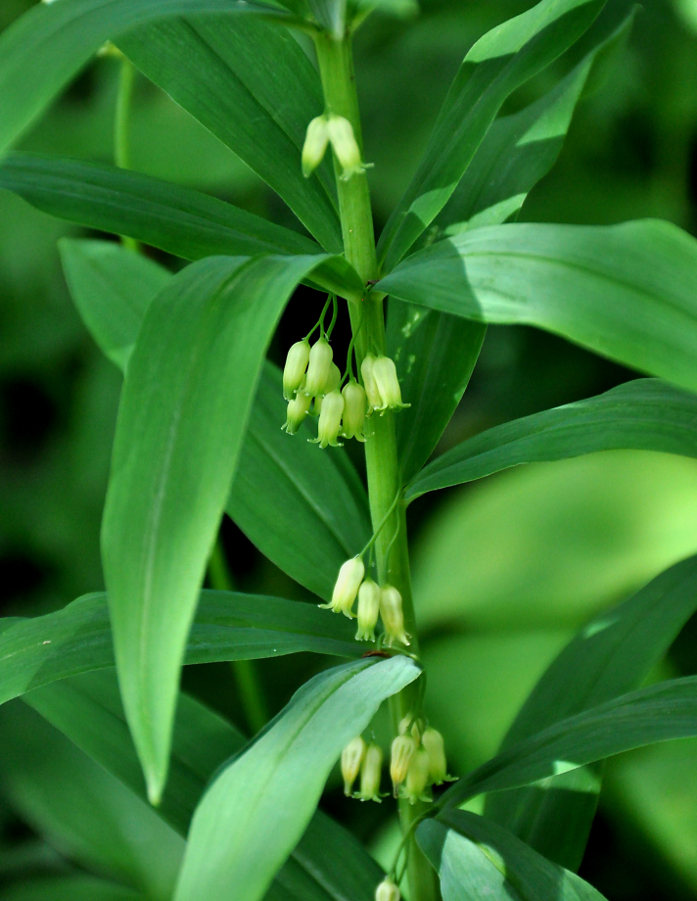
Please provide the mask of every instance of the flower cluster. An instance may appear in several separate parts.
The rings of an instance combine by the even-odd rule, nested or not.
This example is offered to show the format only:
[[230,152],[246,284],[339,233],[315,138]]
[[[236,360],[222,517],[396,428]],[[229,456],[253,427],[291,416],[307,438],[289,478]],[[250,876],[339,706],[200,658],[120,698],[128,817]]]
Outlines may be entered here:
[[[381,748],[375,743],[366,743],[362,737],[358,736],[349,742],[342,752],[341,759],[341,770],[344,783],[344,794],[348,797],[353,797],[362,801],[371,800],[380,803],[382,797],[380,792],[381,770],[383,755]],[[358,792],[353,792],[353,785],[360,772],[359,788]]]
[[342,116],[330,114],[313,118],[308,126],[301,156],[301,161],[303,174],[307,179],[321,162],[330,143],[341,172],[341,180],[347,180],[355,174],[363,172],[366,168],[361,159],[361,152],[350,121]]
[[393,786],[394,797],[404,797],[412,804],[420,800],[432,801],[431,788],[433,784],[439,785],[451,779],[447,774],[447,769],[443,738],[440,732],[429,726],[424,726],[423,721],[409,714],[402,719],[399,728],[399,733],[391,743],[390,774]]
[[396,642],[408,646],[410,637],[405,630],[402,597],[397,588],[388,584],[380,586],[370,577],[365,578],[365,567],[361,556],[355,556],[341,565],[333,591],[331,601],[321,607],[343,614],[349,618],[354,618],[353,607],[357,597],[358,601],[356,616],[357,624],[356,640],[364,640],[375,641],[375,629],[380,617],[383,623],[386,645],[391,646]]
[[320,338],[311,347],[307,339],[294,343],[288,352],[283,373],[283,392],[288,404],[286,420],[282,428],[289,434],[295,434],[309,412],[319,416],[317,441],[321,448],[340,445],[339,436],[365,441],[363,433],[367,404],[365,391],[355,380],[351,380],[340,390],[341,372],[333,361],[333,353],[330,343],[324,338]]
[[368,353],[364,358],[361,364],[361,375],[367,396],[369,413],[377,410],[381,415],[388,409],[396,410],[410,406],[402,402],[401,391],[394,361],[389,357],[382,355],[376,357]]

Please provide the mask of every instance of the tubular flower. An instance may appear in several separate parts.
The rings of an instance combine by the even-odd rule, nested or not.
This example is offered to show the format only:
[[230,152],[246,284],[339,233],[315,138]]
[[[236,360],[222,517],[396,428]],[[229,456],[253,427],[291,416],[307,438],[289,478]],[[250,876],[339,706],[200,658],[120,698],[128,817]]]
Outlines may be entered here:
[[393,739],[391,746],[390,771],[390,776],[393,784],[394,796],[397,797],[400,786],[406,778],[411,759],[417,749],[417,744],[413,737],[409,735],[399,735]]
[[342,422],[342,435],[348,439],[355,438],[361,442],[365,441],[364,431],[366,408],[366,393],[363,387],[351,379],[344,387],[342,393],[344,400],[344,412]]
[[353,785],[361,768],[366,752],[366,743],[362,737],[358,736],[350,741],[343,749],[341,755],[341,771],[344,784],[344,794],[349,797],[352,791]]
[[308,340],[302,340],[293,344],[288,351],[283,372],[283,395],[286,400],[291,400],[296,391],[301,387],[305,377],[305,371],[308,366],[310,346]]
[[352,175],[365,171],[361,159],[361,152],[355,137],[352,125],[348,119],[340,116],[330,115],[327,121],[328,137],[334,151],[337,160],[342,170],[341,180],[348,180]]
[[378,745],[371,743],[366,747],[360,774],[360,791],[354,796],[362,801],[371,800],[381,803],[380,791],[381,771],[382,760],[383,756],[382,751]]
[[309,396],[321,395],[326,393],[333,360],[333,351],[326,339],[320,338],[310,349],[305,382],[303,388],[303,393]]
[[320,116],[311,120],[307,128],[304,144],[302,149],[301,158],[302,171],[305,178],[309,177],[323,159],[329,140],[328,119],[324,116]]
[[444,742],[442,734],[432,727],[428,726],[424,731],[422,737],[422,744],[428,756],[429,762],[429,772],[431,781],[439,786],[445,781],[449,781],[451,777],[447,776],[447,766],[444,748]]
[[331,603],[319,606],[331,609],[336,612],[341,612],[351,619],[351,609],[361,583],[365,574],[365,568],[361,557],[357,556],[343,563],[341,567],[333,590]]
[[431,800],[429,789],[431,783],[430,778],[430,763],[428,753],[425,748],[421,747],[416,749],[410,760],[406,775],[406,780],[402,795],[412,804],[420,800],[427,801]]
[[374,404],[374,408],[382,412],[387,409],[400,409],[410,406],[402,402],[401,391],[394,361],[390,357],[380,356],[374,359],[372,372],[380,399],[380,404]]
[[357,625],[356,640],[375,641],[374,630],[378,620],[380,605],[380,589],[376,582],[369,578],[364,580],[358,589]]
[[375,357],[371,354],[367,354],[362,360],[360,368],[368,403],[369,411],[381,407],[382,401],[374,374]]
[[[332,363],[328,374],[325,394],[327,394],[338,389],[341,381],[341,373],[336,364]],[[314,400],[312,412],[316,415],[321,414],[322,403],[324,395],[317,395]]]
[[398,887],[390,878],[386,878],[376,887],[375,897],[375,901],[400,901],[401,895]]
[[297,396],[288,402],[286,421],[281,428],[291,435],[295,434],[307,415],[312,398],[299,393]]
[[391,647],[396,640],[405,645],[409,645],[409,637],[405,630],[401,594],[394,586],[385,585],[381,588],[380,601],[380,612],[387,639],[387,645]]
[[334,446],[341,446],[341,443],[337,440],[341,429],[341,421],[344,408],[344,400],[339,390],[334,390],[324,396],[322,402],[318,425],[318,438],[314,440],[319,442],[320,448],[325,448],[329,445]]

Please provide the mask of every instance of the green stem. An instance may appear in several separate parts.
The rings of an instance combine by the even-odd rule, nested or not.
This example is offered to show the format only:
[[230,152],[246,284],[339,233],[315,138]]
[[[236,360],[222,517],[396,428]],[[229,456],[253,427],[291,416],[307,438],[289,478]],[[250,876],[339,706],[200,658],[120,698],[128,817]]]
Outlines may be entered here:
[[[259,682],[257,672],[253,661],[249,660],[232,661],[231,666],[244,716],[252,734],[256,734],[266,723],[270,717]],[[225,556],[220,537],[218,537],[211,553],[208,565],[208,574],[211,587],[215,590],[232,591],[234,587]]]
[[[379,582],[393,584],[402,594],[406,630],[412,637],[411,651],[418,654],[418,642],[411,589],[404,503],[393,504],[401,488],[394,414],[388,410],[384,415],[371,417],[372,436],[365,443],[366,466],[371,517],[374,531],[382,524],[374,546]],[[371,205],[366,174],[362,171],[344,181],[335,158],[335,171],[345,256],[357,271],[366,286],[378,278]],[[327,112],[344,117],[350,121],[357,141],[362,146],[359,112],[353,67],[350,34],[339,40],[321,32],[314,37]],[[385,332],[383,295],[368,292],[359,302],[349,300],[349,310],[358,366],[368,352],[385,353]],[[410,836],[408,875],[411,901],[436,901],[440,897],[435,873]],[[395,735],[399,721],[412,707],[417,689],[411,685],[389,702]],[[423,813],[423,805],[412,806],[400,799],[399,810],[403,835],[408,835],[415,819]]]
[[[127,58],[123,57],[121,61],[114,125],[114,160],[117,167],[127,169],[131,167],[130,143],[130,124],[133,90],[135,78],[135,68]],[[140,250],[140,242],[129,236],[120,236],[123,246],[136,252]]]

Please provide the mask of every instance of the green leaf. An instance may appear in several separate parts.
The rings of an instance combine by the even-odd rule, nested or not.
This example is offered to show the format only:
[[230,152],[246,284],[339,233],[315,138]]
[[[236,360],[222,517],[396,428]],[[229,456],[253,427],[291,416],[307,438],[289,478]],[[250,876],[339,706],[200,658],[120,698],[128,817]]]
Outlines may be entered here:
[[300,156],[308,123],[325,109],[318,74],[291,33],[251,17],[216,16],[195,20],[182,18],[142,28],[118,40],[119,46],[141,71],[228,146],[280,195],[323,248],[336,252],[343,248],[336,206],[334,180],[329,156],[309,180],[302,176]]
[[627,37],[634,18],[634,10],[627,15],[622,24],[607,35],[607,29],[600,30],[593,48],[573,70],[545,95],[519,112],[499,118],[490,127],[467,169],[467,173],[435,221],[438,231],[453,234],[469,228],[500,224],[519,211],[531,189],[552,168],[560,152],[576,106],[581,97],[598,58],[603,59]]
[[171,898],[186,843],[151,807],[78,749],[33,711],[19,704],[5,706],[0,716],[3,738],[0,753],[3,788],[13,807],[41,834],[64,854],[86,867],[139,890],[148,898],[165,900]]
[[[57,3],[36,5],[8,27],[0,37],[0,96],[4,97],[0,120],[0,156],[41,113],[78,72],[103,43],[147,22],[184,14],[236,13],[253,11],[259,7],[234,0],[70,0]],[[29,60],[41,60],[41,65],[28,65]]]
[[[365,647],[353,640],[354,628],[346,618],[330,615],[314,605],[267,596],[205,590],[201,594],[186,647],[185,664],[194,664],[280,656],[301,651],[347,657],[356,657]],[[79,598],[61,610],[35,618],[14,621],[0,636],[0,703],[47,684],[84,672],[114,666],[114,659],[106,593],[93,593]]]
[[320,262],[322,257],[263,257],[251,261],[230,257],[211,257],[195,263],[179,273],[149,306],[128,368],[118,417],[110,478],[102,525],[102,556],[113,629],[116,660],[126,711],[153,800],[158,799],[164,783],[180,666],[204,570],[230,487],[265,349],[278,317],[297,282]]
[[36,876],[29,881],[15,882],[10,885],[3,885],[3,901],[143,901],[142,893],[106,880],[88,875],[76,875],[46,876],[42,877]]
[[[638,685],[663,655],[682,627],[697,608],[697,557],[692,557],[668,569],[627,601],[601,613],[584,628],[552,663],[525,702],[502,743],[502,751],[565,718],[612,698]],[[546,856],[574,870],[579,866],[597,803],[600,781],[593,773],[575,771],[534,787],[493,794],[487,797],[485,812]],[[555,827],[560,821],[568,825],[563,831]]]
[[566,718],[507,749],[460,780],[441,797],[439,804],[449,808],[479,794],[522,786],[569,771],[589,763],[652,743],[697,735],[697,677],[692,676],[663,682],[626,694],[574,716]]
[[406,482],[420,469],[433,451],[464,392],[479,355],[486,329],[482,325],[456,317],[423,309],[409,304],[391,303],[388,312],[387,347],[397,366],[404,399],[412,405],[396,417],[397,439],[402,481]]
[[590,25],[604,5],[605,0],[543,0],[533,8],[498,26],[480,39],[467,54],[442,106],[423,159],[409,186],[389,219],[381,236],[378,251],[384,270],[389,272],[447,203],[505,99],[517,88],[564,52]]
[[574,874],[547,860],[502,828],[482,817],[461,810],[453,810],[421,823],[417,829],[417,841],[439,873],[444,901],[461,901],[465,897],[490,899],[494,901],[539,901],[544,898],[559,901],[603,901],[603,896],[589,884]]
[[[30,153],[13,152],[0,163],[0,187],[14,192],[40,210],[88,227],[131,237],[188,260],[219,254],[255,255],[260,253],[303,254],[320,252],[320,248],[310,239],[201,192],[138,173],[103,165]],[[361,279],[343,258],[330,258],[314,274],[316,281],[328,290],[340,293],[362,293]],[[87,242],[61,241],[70,248]]]
[[611,226],[512,224],[475,229],[436,244],[407,258],[396,270],[378,283],[378,289],[406,301],[479,321],[533,325],[555,333],[603,355],[697,391],[697,370],[694,364],[697,341],[697,241],[675,226],[651,219]]
[[697,457],[697,438],[694,427],[697,416],[697,396],[653,379],[639,379],[619,386],[601,395],[534,414],[489,429],[449,450],[420,472],[407,487],[405,495],[408,502],[427,492],[465,483],[520,464],[558,460],[603,450],[624,449],[652,450]]
[[401,655],[386,661],[359,661],[321,673],[303,686],[255,742],[220,773],[205,793],[195,813],[176,895],[177,901],[185,901],[203,896],[244,901],[261,898],[271,879],[300,838],[321,795],[326,778],[345,744],[367,726],[381,702],[414,680],[421,672],[414,662]]
[[[286,416],[278,368],[266,363],[262,371],[226,509],[231,517],[269,559],[306,587],[326,599],[330,594],[340,565],[364,546],[371,531],[365,490],[352,466],[340,454],[320,452],[303,438],[310,433],[306,428],[293,440],[279,429]],[[146,310],[158,288],[173,277],[167,271],[111,242],[62,240],[60,246],[63,264],[72,295],[85,323],[104,353],[124,370]],[[128,277],[126,290],[120,290],[121,278]]]
[[296,436],[288,436],[279,428],[285,418],[280,372],[267,363],[258,387],[236,474],[225,511],[265,555],[291,577],[324,599],[330,596],[340,565],[364,546],[372,532],[365,490],[351,464],[333,451],[321,451],[307,440],[314,425],[301,429]]
[[[142,776],[125,720],[113,671],[101,671],[66,680],[27,694],[23,699],[79,747],[140,797],[145,797]],[[279,872],[267,898],[279,901],[316,901],[371,901],[381,872],[354,836],[320,811],[316,811],[308,828],[286,865]],[[244,744],[244,737],[227,722],[194,699],[182,694],[179,701],[173,739],[171,773],[162,803],[156,811],[181,834],[186,836],[191,816],[206,784],[215,770]],[[316,895],[307,894],[311,888]]]

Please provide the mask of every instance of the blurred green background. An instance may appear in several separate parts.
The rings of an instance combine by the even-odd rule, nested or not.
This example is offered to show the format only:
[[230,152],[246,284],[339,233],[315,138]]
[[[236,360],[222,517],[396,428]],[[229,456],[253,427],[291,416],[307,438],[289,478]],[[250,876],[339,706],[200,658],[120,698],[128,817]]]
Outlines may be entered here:
[[[673,562],[697,551],[697,461],[649,453],[615,452],[514,470],[476,484],[419,500],[410,509],[415,591],[429,677],[428,703],[434,724],[446,734],[453,771],[460,773],[493,753],[516,709],[551,658],[589,616],[629,594]],[[63,235],[85,234],[0,191],[0,511],[0,557],[5,615],[34,615],[62,607],[77,596],[103,587],[97,540],[121,375],[98,353],[71,304],[60,269],[55,241]],[[628,43],[577,112],[558,163],[527,199],[521,220],[609,224],[631,218],[661,217],[697,234],[697,0],[645,0]],[[356,64],[378,229],[407,183],[452,76],[468,47],[484,30],[532,5],[526,0],[423,0],[421,16],[407,22],[372,17],[356,37]],[[581,873],[613,901],[697,898],[697,742],[662,745],[613,760]],[[442,441],[443,449],[480,430],[508,419],[597,393],[634,376],[631,372],[540,332],[500,327],[490,329],[471,387]],[[137,79],[132,126],[134,168],[204,190],[285,223],[290,215],[247,168],[153,85]],[[67,801],[45,796],[28,782],[9,741],[0,756],[0,897],[12,898],[16,879],[41,867],[47,874],[73,865],[108,872],[65,820]],[[96,59],[21,143],[22,148],[111,162],[113,117],[119,62],[107,57]],[[223,534],[237,587],[301,597],[305,594],[252,549],[229,522]],[[393,807],[346,803],[334,784],[326,804],[381,854],[394,838],[386,824]],[[319,662],[299,656],[256,667],[275,711]],[[185,686],[238,721],[232,676],[226,666],[188,671]],[[697,623],[690,623],[658,675],[697,673]],[[565,69],[559,62],[515,95],[509,108],[522,106],[550,87]],[[277,359],[297,334],[292,305],[272,350]],[[0,13],[3,28],[32,4],[23,0],[4,0]],[[50,741],[29,717],[23,742]],[[82,764],[63,748],[67,767]]]

